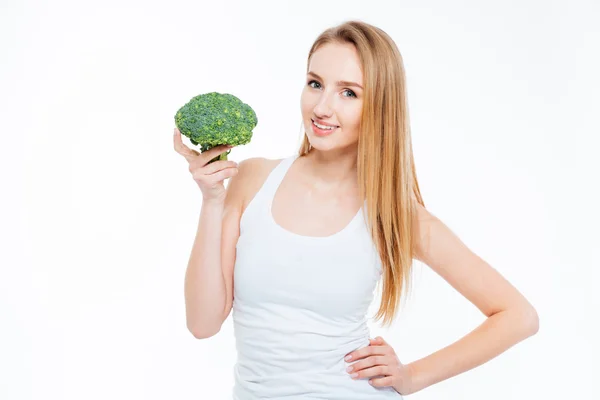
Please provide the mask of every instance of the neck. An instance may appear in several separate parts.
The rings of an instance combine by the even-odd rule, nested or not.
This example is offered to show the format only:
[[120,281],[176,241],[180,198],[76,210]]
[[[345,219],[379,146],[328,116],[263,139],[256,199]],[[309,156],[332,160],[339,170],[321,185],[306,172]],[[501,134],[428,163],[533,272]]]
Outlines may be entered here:
[[356,150],[350,151],[344,150],[326,151],[322,151],[312,148],[305,157],[305,167],[306,177],[312,182],[311,186],[317,190],[337,190],[350,187],[353,188],[357,185],[357,154]]

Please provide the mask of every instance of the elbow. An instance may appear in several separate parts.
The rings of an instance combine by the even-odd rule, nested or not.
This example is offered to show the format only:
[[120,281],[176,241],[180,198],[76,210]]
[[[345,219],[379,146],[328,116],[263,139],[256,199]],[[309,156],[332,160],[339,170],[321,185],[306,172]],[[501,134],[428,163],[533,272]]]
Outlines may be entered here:
[[527,337],[535,335],[539,330],[539,317],[536,309],[531,305],[529,303],[522,314],[523,318],[522,319],[524,327]]
[[532,314],[530,324],[531,322],[531,329],[532,335],[537,333],[539,330],[539,317],[537,312],[532,306]]
[[187,327],[188,331],[192,334],[194,338],[199,339],[206,339],[211,337],[217,334],[220,330],[221,329],[208,329],[200,327],[193,327],[188,325]]

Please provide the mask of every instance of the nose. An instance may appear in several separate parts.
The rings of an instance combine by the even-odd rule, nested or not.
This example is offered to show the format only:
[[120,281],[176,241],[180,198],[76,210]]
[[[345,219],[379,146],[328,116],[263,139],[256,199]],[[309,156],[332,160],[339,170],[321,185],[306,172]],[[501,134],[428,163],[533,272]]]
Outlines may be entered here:
[[333,110],[332,103],[332,97],[325,92],[319,99],[317,104],[314,109],[314,112],[316,116],[321,119],[325,119],[330,118]]

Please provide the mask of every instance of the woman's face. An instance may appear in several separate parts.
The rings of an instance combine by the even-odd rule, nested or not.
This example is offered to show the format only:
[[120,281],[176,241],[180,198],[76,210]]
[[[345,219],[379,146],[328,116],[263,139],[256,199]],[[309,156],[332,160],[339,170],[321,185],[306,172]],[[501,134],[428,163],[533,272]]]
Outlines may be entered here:
[[[358,140],[360,122],[363,100],[363,91],[362,72],[358,55],[353,45],[345,44],[330,43],[320,47],[312,56],[301,98],[301,110],[306,134],[312,147],[321,150],[327,150],[343,148],[356,144]],[[319,132],[313,124],[315,119],[322,124],[331,125],[338,127],[330,131]],[[353,86],[352,82],[361,86]]]

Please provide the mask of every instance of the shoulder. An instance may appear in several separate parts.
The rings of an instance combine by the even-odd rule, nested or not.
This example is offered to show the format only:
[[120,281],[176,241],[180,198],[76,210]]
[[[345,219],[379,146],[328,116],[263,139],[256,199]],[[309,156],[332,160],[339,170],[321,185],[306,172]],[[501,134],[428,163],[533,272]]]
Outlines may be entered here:
[[235,194],[238,204],[243,212],[249,202],[258,191],[265,181],[268,176],[273,170],[283,159],[271,159],[263,157],[254,157],[243,160],[238,163],[238,174],[229,180],[228,191],[230,187]]
[[470,250],[466,245],[450,227],[439,218],[416,201],[414,232],[415,258],[431,267],[435,272],[448,280],[449,272],[470,265],[476,265],[479,261],[479,257]]
[[261,157],[254,157],[243,160],[239,164],[239,176],[244,174],[249,177],[258,175],[270,172],[282,159],[272,159]]
[[425,261],[427,254],[430,249],[429,246],[431,242],[431,238],[432,232],[439,230],[442,223],[440,220],[415,199],[413,198],[414,203],[413,226],[412,224],[413,232],[413,236],[415,252],[415,257],[420,261]]
[[252,157],[254,158],[249,158],[242,161],[238,164],[238,173],[239,179],[244,181],[245,186],[253,186],[257,184],[262,184],[264,180],[283,159],[272,159],[261,157]]

